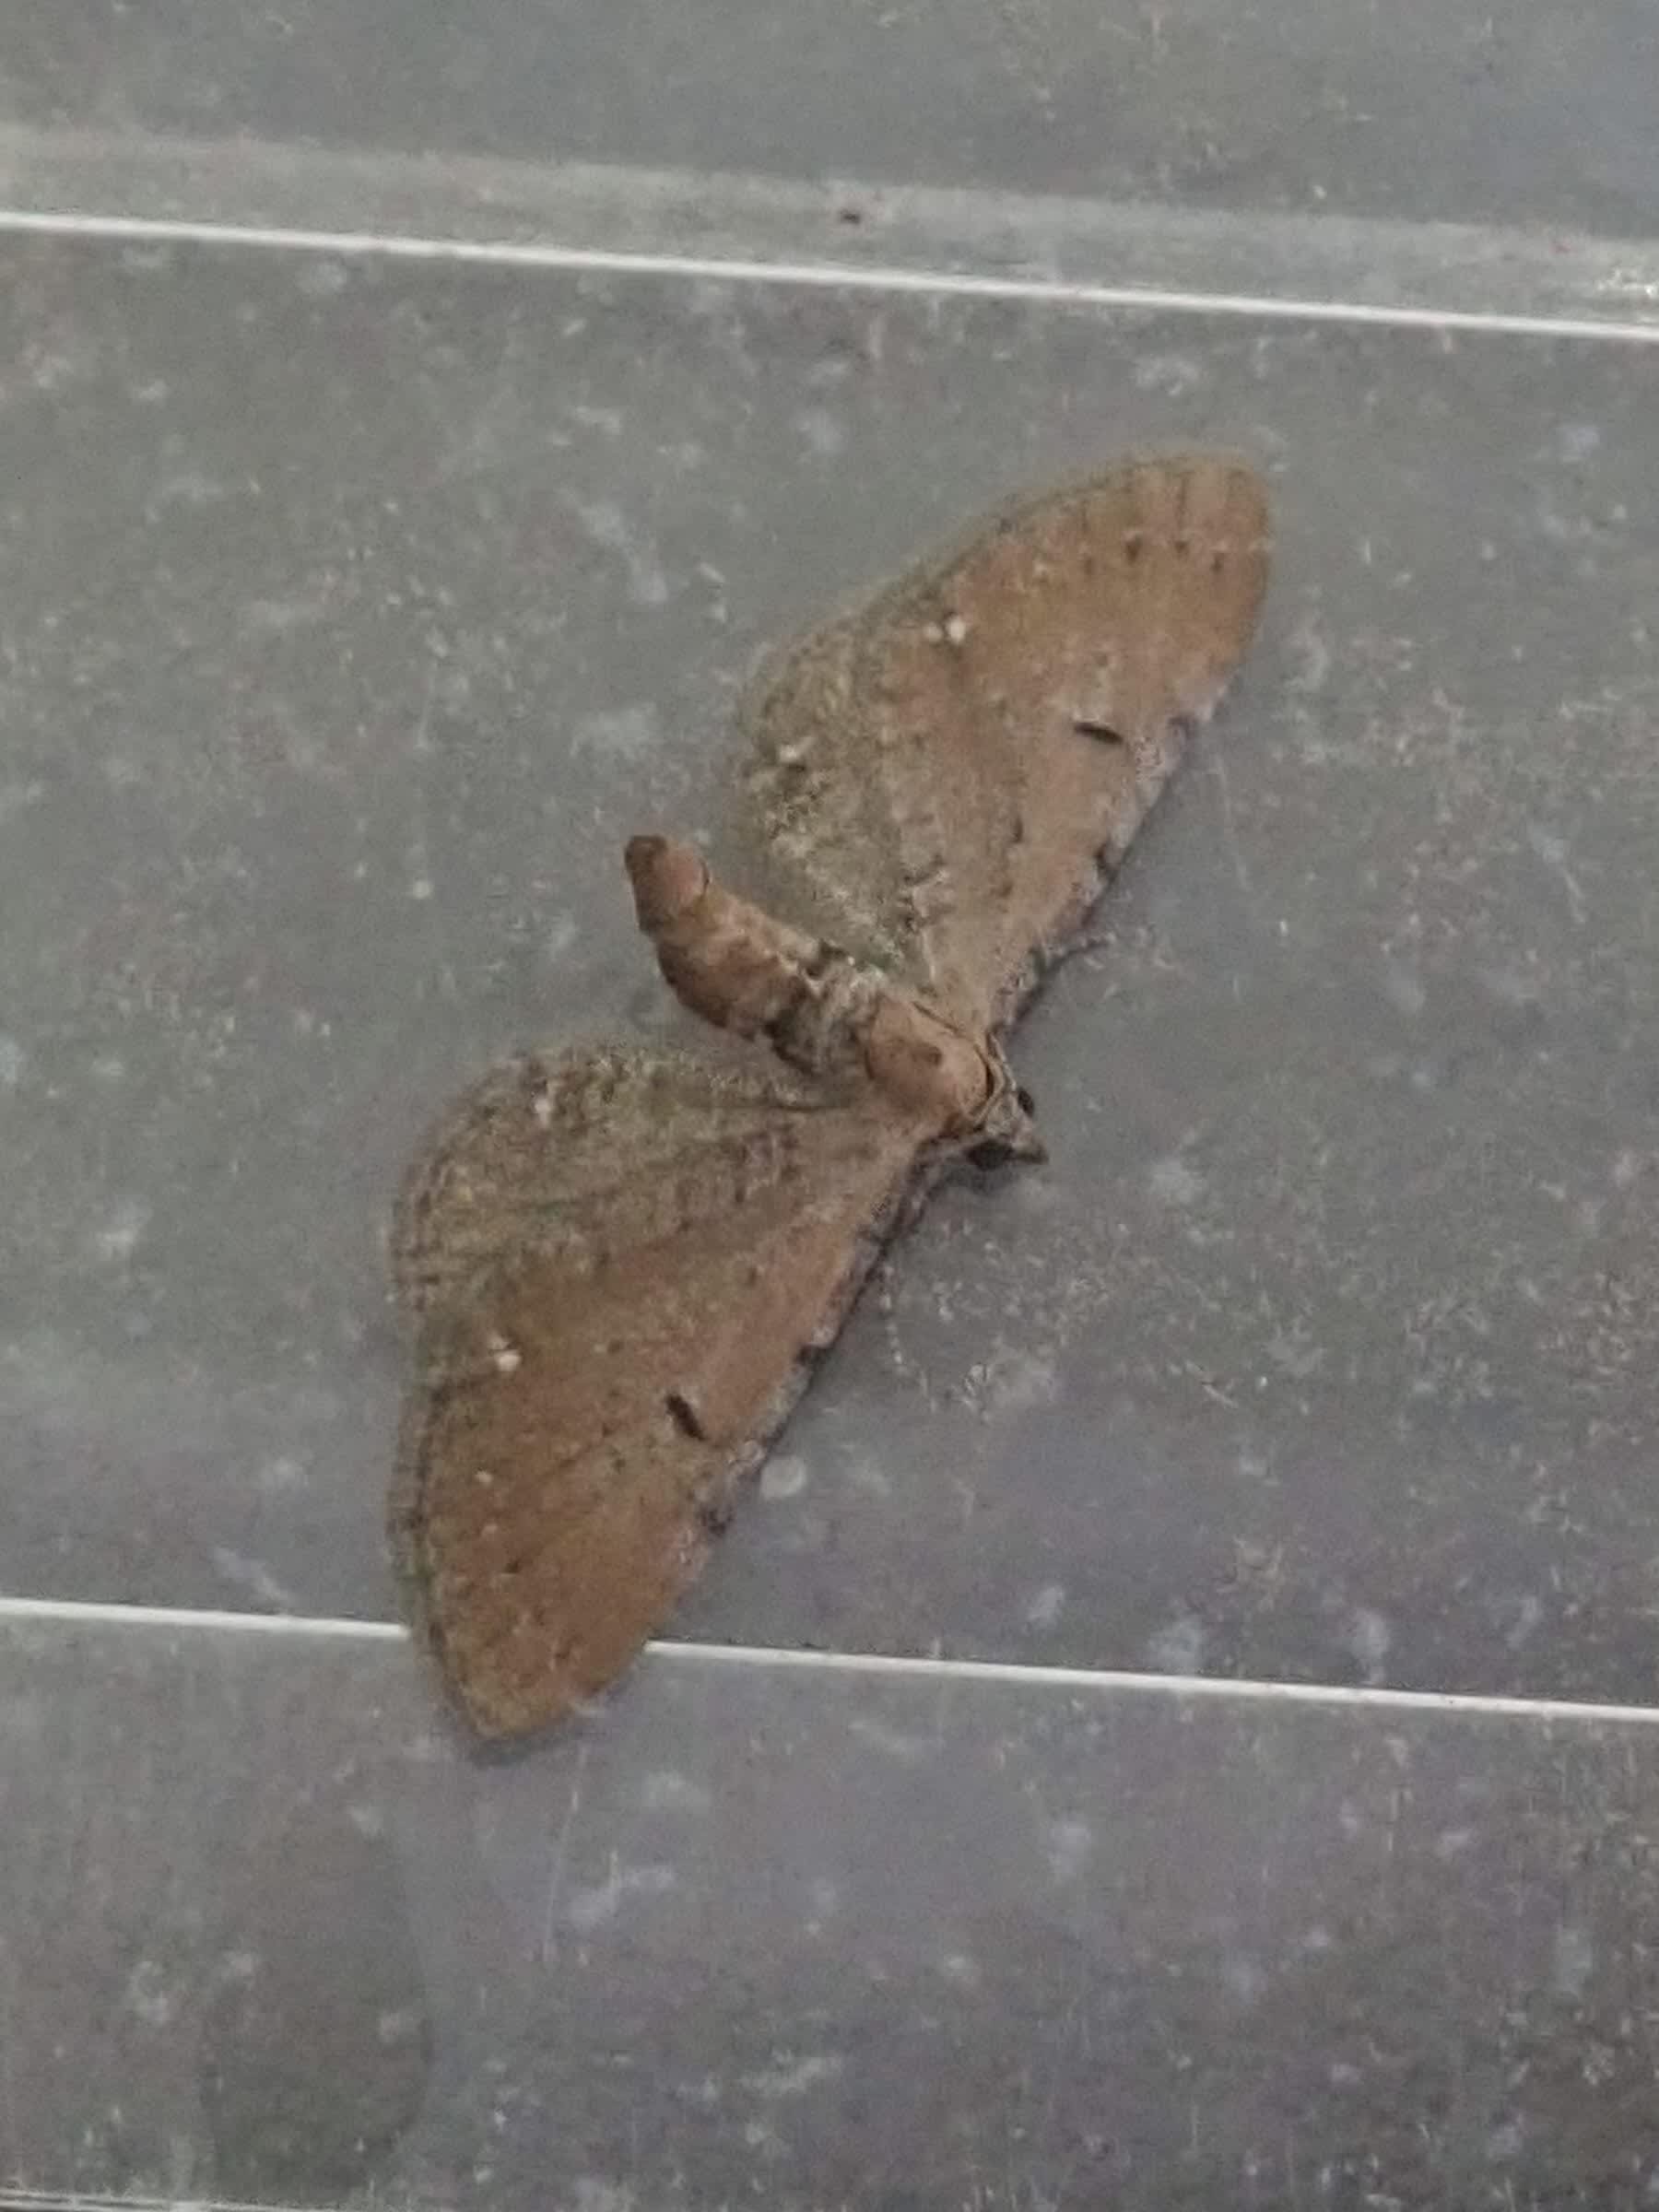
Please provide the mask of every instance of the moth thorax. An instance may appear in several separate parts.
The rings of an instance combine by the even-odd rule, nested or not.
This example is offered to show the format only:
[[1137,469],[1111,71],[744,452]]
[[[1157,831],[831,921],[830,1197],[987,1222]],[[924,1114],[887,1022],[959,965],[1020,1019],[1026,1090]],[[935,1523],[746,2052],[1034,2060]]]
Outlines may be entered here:
[[978,1126],[993,1084],[993,1073],[982,1050],[971,1038],[910,996],[889,991],[882,993],[862,1039],[865,1063],[872,1081],[897,1106],[924,1121],[940,1135],[960,1135]]

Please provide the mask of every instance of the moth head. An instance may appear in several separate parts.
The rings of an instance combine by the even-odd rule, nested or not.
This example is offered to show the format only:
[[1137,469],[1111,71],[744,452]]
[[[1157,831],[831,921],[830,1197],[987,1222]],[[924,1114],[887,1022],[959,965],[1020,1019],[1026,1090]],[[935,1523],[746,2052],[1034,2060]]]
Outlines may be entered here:
[[1018,1085],[999,1045],[990,1039],[985,1047],[990,1074],[990,1085],[984,1106],[964,1150],[971,1165],[982,1170],[995,1169],[1014,1160],[1041,1163],[1048,1159],[1047,1150],[1034,1124],[1034,1102],[1029,1091]]
[[689,843],[658,835],[636,835],[628,841],[623,859],[631,883],[640,926],[649,934],[672,924],[695,904],[709,884],[709,869],[700,853]]

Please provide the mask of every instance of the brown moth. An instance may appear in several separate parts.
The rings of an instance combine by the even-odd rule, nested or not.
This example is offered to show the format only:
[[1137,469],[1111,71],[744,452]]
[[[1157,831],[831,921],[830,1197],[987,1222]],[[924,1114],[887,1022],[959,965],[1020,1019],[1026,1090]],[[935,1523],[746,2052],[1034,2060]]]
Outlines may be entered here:
[[625,853],[639,920],[677,996],[709,1021],[771,1048],[735,1065],[625,1049],[525,1055],[489,1072],[444,1119],[406,1178],[393,1230],[396,1290],[419,1323],[418,1373],[405,1419],[391,1524],[410,1605],[460,1704],[480,1734],[506,1737],[547,1724],[614,1678],[669,1615],[805,1382],[807,1355],[831,1342],[883,1241],[949,1163],[1042,1157],[999,1039],[1048,963],[1063,953],[1253,637],[1268,571],[1266,495],[1249,467],[1196,454],[1135,463],[1006,511],[858,609],[808,635],[761,674],[746,700],[753,795],[771,859],[801,885],[801,910],[834,916],[834,939],[775,918],[721,887],[693,847],[659,836],[634,837]]

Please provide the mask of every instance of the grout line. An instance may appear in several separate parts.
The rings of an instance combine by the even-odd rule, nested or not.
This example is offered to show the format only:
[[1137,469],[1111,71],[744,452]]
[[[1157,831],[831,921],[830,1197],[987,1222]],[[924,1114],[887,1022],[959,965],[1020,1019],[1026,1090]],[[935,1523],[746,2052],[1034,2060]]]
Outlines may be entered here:
[[461,239],[361,230],[329,230],[152,217],[128,217],[0,208],[0,233],[65,236],[149,244],[175,243],[516,268],[949,298],[1466,333],[1659,344],[1659,322],[1515,312],[1162,288],[1008,275],[973,275],[899,265],[571,247],[546,242]]
[[[718,1667],[950,1682],[1091,1692],[1124,1692],[1168,1699],[1312,1706],[1331,1709],[1651,1726],[1659,1724],[1659,1707],[1596,1700],[1434,1691],[932,1656],[656,1640],[644,1648],[653,1661]],[[402,1644],[411,1640],[402,1623],[364,1618],[285,1615],[0,1595],[0,1627],[25,1623],[240,1633],[249,1636]]]
[[1175,1674],[868,1653],[829,1653],[768,1647],[678,1642],[647,1646],[655,1654],[720,1665],[806,1671],[817,1668],[852,1675],[949,1680],[1090,1691],[1130,1692],[1165,1698],[1456,1715],[1659,1726],[1659,1707],[1579,1700]]
[[31,1622],[70,1626],[100,1626],[135,1630],[206,1630],[253,1635],[386,1642],[408,1641],[408,1630],[400,1623],[376,1619],[168,1606],[95,1601],[78,1601],[0,1595],[0,1626]]
[[317,2207],[287,2206],[265,2200],[234,2200],[189,2194],[173,2194],[162,2197],[147,2194],[85,2194],[76,2192],[0,2186],[0,2212],[319,2212]]

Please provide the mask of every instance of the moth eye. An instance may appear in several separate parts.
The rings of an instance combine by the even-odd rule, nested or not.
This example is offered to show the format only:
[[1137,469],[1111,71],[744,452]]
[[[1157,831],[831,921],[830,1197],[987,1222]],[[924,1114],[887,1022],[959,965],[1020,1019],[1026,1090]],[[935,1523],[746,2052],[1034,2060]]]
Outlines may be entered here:
[[1035,1100],[1030,1090],[1021,1085],[1016,1088],[1015,1095],[1018,1106],[1028,1115],[1033,1115],[1036,1111]]
[[1013,1158],[1011,1147],[1002,1140],[993,1138],[981,1141],[967,1150],[965,1156],[971,1167],[983,1171],[993,1171],[1005,1165]]

